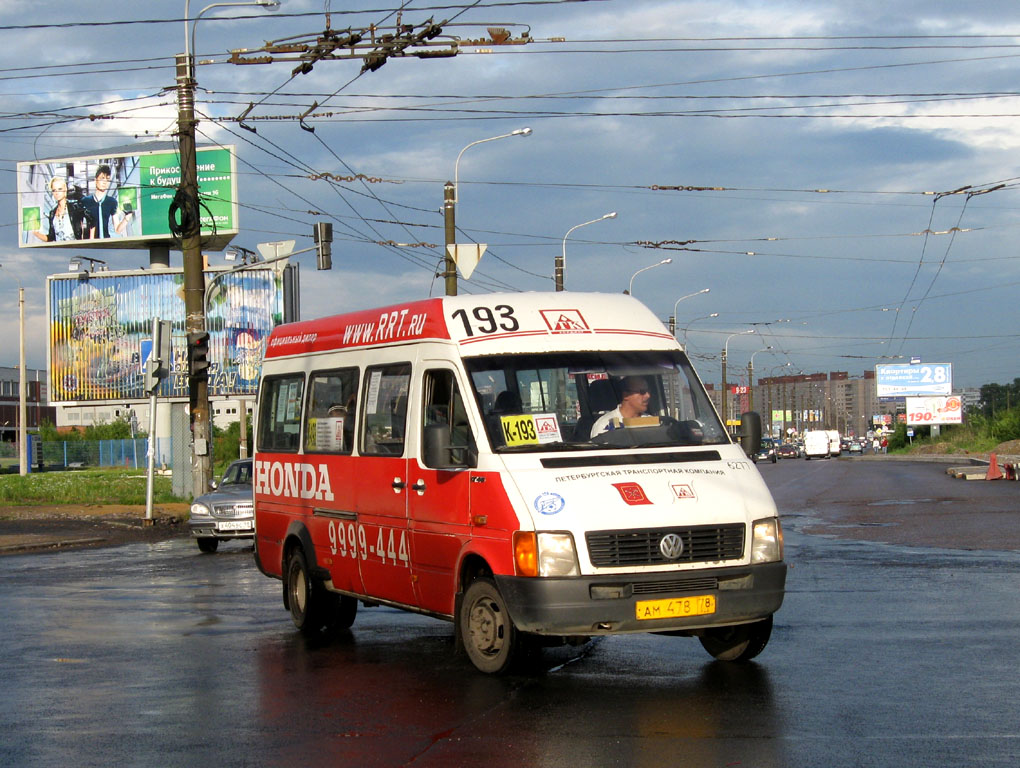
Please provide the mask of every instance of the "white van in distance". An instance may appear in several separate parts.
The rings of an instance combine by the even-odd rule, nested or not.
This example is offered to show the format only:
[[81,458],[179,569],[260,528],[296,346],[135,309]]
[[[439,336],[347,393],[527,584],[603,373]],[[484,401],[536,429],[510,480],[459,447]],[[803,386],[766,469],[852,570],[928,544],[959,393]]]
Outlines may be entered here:
[[696,637],[712,656],[726,661],[746,661],[764,650],[785,589],[782,531],[775,503],[748,454],[761,443],[761,417],[744,413],[739,445],[730,439],[682,348],[647,308],[629,296],[563,293],[495,294],[438,298],[279,326],[268,339],[257,406],[255,469],[256,564],[265,575],[282,580],[284,601],[296,626],[307,633],[352,625],[360,602],[385,604],[454,622],[457,643],[483,673],[504,673],[527,645],[580,641],[595,635],[647,632]]
[[804,433],[804,453],[806,461],[812,458],[829,458],[831,454],[831,442],[828,433],[822,430],[809,430]]

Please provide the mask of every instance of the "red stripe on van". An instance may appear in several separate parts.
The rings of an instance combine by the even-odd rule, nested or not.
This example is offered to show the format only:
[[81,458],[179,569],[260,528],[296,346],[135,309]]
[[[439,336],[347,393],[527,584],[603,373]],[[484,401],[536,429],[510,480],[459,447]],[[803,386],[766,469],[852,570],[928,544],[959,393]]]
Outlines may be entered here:
[[436,298],[394,305],[382,309],[368,310],[281,325],[272,330],[264,357],[268,359],[309,353],[430,339],[449,340],[450,336],[443,313],[442,299]]

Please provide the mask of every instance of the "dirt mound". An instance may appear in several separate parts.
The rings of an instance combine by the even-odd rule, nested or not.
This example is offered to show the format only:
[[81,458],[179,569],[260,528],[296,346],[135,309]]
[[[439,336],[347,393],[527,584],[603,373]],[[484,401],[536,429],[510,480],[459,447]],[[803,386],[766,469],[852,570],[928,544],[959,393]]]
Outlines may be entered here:
[[959,454],[963,455],[967,452],[959,448],[948,443],[936,443],[932,444],[925,444],[916,446],[911,452],[915,454],[930,455],[942,455]]
[[1010,440],[1012,441],[1003,442],[996,446],[995,451],[998,455],[1020,455],[1020,440]]

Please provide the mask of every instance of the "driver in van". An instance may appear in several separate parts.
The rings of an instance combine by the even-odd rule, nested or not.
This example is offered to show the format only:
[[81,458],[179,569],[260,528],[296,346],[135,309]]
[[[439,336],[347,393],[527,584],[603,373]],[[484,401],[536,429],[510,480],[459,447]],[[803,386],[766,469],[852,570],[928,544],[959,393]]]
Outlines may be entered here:
[[648,410],[651,396],[647,381],[643,377],[635,376],[627,376],[622,380],[621,401],[616,408],[604,414],[594,422],[591,432],[592,438],[604,432],[623,427],[623,419],[644,416]]

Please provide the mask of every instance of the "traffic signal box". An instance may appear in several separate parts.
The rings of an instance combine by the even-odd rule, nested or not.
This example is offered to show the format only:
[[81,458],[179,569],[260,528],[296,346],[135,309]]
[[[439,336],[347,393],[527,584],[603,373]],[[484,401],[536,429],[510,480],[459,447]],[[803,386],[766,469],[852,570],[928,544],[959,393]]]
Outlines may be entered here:
[[188,363],[189,375],[199,378],[206,379],[208,375],[209,361],[208,357],[209,351],[209,333],[205,331],[187,333]]
[[331,264],[332,223],[327,222],[317,222],[314,226],[314,241],[317,246],[317,270],[331,270]]

